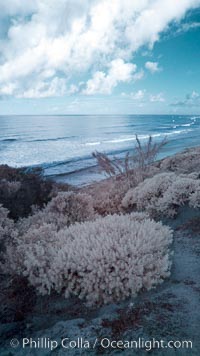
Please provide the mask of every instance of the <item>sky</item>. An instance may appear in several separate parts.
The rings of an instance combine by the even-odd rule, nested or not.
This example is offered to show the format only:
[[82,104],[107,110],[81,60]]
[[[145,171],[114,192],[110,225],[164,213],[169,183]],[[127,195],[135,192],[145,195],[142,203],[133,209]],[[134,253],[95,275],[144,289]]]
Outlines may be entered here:
[[200,0],[61,0],[0,0],[0,115],[22,115],[95,114],[200,114]]

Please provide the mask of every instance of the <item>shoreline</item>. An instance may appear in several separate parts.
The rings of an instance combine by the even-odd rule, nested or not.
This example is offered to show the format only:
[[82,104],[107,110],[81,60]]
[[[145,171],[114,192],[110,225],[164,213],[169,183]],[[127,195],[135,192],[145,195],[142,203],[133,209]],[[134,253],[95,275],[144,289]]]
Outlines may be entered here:
[[[45,176],[44,174],[44,177],[53,181],[53,182],[65,184],[69,184],[75,187],[80,188],[88,187],[91,185],[95,185],[95,183],[98,183],[112,179],[112,178],[108,177],[103,173],[98,165],[94,165],[96,166],[87,167],[82,169],[67,173],[61,173],[63,174]],[[175,159],[176,159],[176,157],[180,156],[186,153],[194,152],[199,150],[200,152],[200,146],[194,146],[186,148],[185,148],[173,154],[164,156],[165,157],[159,158],[153,163],[153,167],[158,167],[162,166],[162,163]]]

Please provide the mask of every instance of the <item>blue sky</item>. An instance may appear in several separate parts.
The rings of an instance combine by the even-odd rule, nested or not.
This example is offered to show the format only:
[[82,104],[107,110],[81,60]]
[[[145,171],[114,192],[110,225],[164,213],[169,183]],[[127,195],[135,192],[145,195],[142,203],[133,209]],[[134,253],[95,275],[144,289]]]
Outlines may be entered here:
[[49,114],[174,114],[200,114],[200,0],[72,0],[8,0],[0,3],[0,114]]

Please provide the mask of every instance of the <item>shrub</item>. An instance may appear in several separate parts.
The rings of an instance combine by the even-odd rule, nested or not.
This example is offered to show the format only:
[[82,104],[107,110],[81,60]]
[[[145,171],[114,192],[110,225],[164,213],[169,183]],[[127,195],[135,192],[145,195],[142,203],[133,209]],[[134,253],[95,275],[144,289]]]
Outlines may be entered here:
[[117,214],[121,212],[121,202],[124,196],[129,189],[129,185],[127,181],[124,177],[118,177],[115,179],[111,179],[105,180],[96,184],[92,187],[87,187],[86,186],[85,191],[92,195],[95,212],[97,212],[99,215],[104,216],[111,214]]
[[20,168],[14,168],[7,165],[0,165],[0,177],[2,180],[13,181],[21,181],[23,178],[25,173],[24,169]]
[[190,206],[194,208],[200,208],[200,187],[198,187],[195,191],[190,194],[189,205]]
[[195,175],[177,175],[174,173],[161,173],[151,178],[147,179],[143,182],[139,184],[136,188],[129,190],[122,201],[122,206],[127,210],[137,210],[141,211],[145,210],[151,215],[157,217],[163,215],[169,217],[174,217],[177,213],[180,206],[187,204],[194,207],[198,207],[200,203],[200,179],[195,179]]
[[111,177],[115,177],[119,175],[124,175],[128,181],[130,186],[135,185],[142,181],[145,178],[150,165],[154,162],[158,154],[162,148],[167,142],[165,137],[160,143],[154,143],[152,138],[150,135],[147,142],[143,146],[141,143],[137,135],[136,136],[136,145],[132,153],[128,152],[123,159],[117,159],[116,157],[110,158],[106,154],[97,151],[93,153],[93,157],[96,158],[98,164],[101,169],[107,176]]
[[116,157],[110,158],[105,153],[95,152],[93,153],[93,157],[95,157],[100,168],[110,178],[96,184],[93,188],[89,187],[84,188],[84,190],[92,195],[94,202],[94,208],[97,213],[103,216],[110,214],[119,213],[123,211],[121,204],[123,198],[129,189],[136,186],[147,177],[151,177],[159,172],[159,168],[152,165],[158,153],[166,142],[165,139],[159,143],[153,143],[152,139],[150,136],[146,144],[142,145],[137,136],[136,137],[136,146],[132,153],[128,152],[123,159],[117,159]]
[[159,168],[163,171],[170,171],[175,172],[178,174],[182,173],[184,174],[188,174],[192,172],[197,172],[195,171],[199,169],[200,157],[200,147],[191,147],[193,148],[188,148],[182,152],[176,154],[172,156],[164,158],[162,161],[158,162],[158,164]]
[[5,195],[9,197],[13,197],[21,187],[21,182],[17,181],[11,181],[11,182],[4,179],[0,180],[0,189],[1,195],[3,191]]
[[9,217],[16,220],[20,217],[28,216],[31,212],[32,205],[36,205],[41,207],[49,201],[53,183],[44,179],[42,176],[42,171],[39,169],[33,169],[28,171],[24,169],[17,169],[4,165],[0,167],[0,202],[3,206],[9,210]]
[[94,218],[95,214],[94,215],[93,203],[92,199],[89,195],[81,193],[67,192],[61,192],[49,202],[44,209],[40,210],[36,209],[35,213],[27,218],[21,219],[17,224],[18,229],[20,234],[24,234],[26,232],[30,229],[36,229],[40,227],[45,224],[50,224],[54,225],[57,230],[70,225],[76,222],[82,222],[86,220],[90,220]]
[[8,210],[1,206],[0,204],[0,271],[1,273],[3,268],[5,256],[5,252],[7,248],[7,246],[9,246],[17,236],[17,233],[15,229],[14,222],[14,221],[8,218]]
[[169,247],[172,241],[172,234],[169,228],[148,218],[145,214],[137,214],[127,215],[116,215],[99,218],[93,222],[78,223],[62,230],[57,233],[54,226],[44,225],[37,230],[31,230],[26,234],[17,239],[15,247],[11,246],[7,250],[8,264],[13,272],[27,277],[29,281],[40,293],[45,294],[49,293],[53,290],[64,293],[66,297],[73,295],[86,299],[89,304],[102,304],[122,300],[139,292],[142,288],[149,289],[162,282],[164,278],[169,277],[171,264],[170,260]]
[[14,224],[13,220],[9,219],[8,216],[9,211],[0,205],[0,243],[1,245],[4,244],[5,240],[10,240],[12,236],[15,236],[14,231]]

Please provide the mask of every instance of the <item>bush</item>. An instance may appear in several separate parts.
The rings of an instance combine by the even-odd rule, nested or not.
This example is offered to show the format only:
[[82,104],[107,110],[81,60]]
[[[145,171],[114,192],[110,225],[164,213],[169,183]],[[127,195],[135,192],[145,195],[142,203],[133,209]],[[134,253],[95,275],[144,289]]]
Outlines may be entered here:
[[147,179],[143,182],[139,184],[136,188],[129,190],[122,201],[122,205],[124,209],[129,211],[133,210],[146,211],[152,216],[157,217],[161,216],[174,217],[177,213],[179,207],[183,205],[188,204],[193,207],[198,207],[200,204],[200,179],[194,179],[198,176],[192,175],[177,175],[174,173],[161,173],[151,178]]
[[119,178],[105,180],[98,183],[91,187],[84,188],[86,192],[88,192],[92,196],[95,212],[102,216],[105,216],[111,214],[117,214],[121,212],[121,202],[124,196],[129,189],[129,185],[126,179],[122,177],[117,177]]
[[118,160],[116,157],[110,158],[105,153],[93,152],[93,157],[96,158],[98,164],[101,170],[110,178],[105,181],[98,184],[98,190],[95,188],[91,193],[94,198],[94,207],[98,214],[104,216],[110,214],[118,213],[122,212],[122,208],[121,203],[123,198],[129,189],[136,186],[147,177],[150,177],[158,173],[159,169],[152,164],[155,160],[159,151],[166,143],[166,139],[165,139],[159,143],[153,143],[152,137],[150,136],[147,142],[143,145],[141,143],[136,135],[136,145],[132,153],[128,152],[124,158]]
[[137,135],[136,136],[136,144],[132,152],[128,152],[123,159],[119,159],[115,157],[111,159],[106,154],[97,151],[92,154],[97,161],[100,168],[108,177],[125,176],[129,183],[129,187],[137,185],[140,182],[144,180],[148,173],[149,166],[155,161],[158,154],[162,148],[167,142],[165,137],[160,143],[154,143],[152,138],[150,135],[147,142],[142,145]]
[[9,219],[8,216],[9,211],[0,205],[0,246],[4,245],[6,240],[7,241],[11,239],[11,238],[15,236],[15,231],[14,224],[13,220]]
[[158,167],[163,171],[170,171],[175,172],[178,174],[190,174],[191,172],[195,172],[200,169],[199,168],[200,158],[200,147],[190,147],[192,148],[188,148],[182,152],[176,154],[165,158],[159,162],[158,163]]
[[51,199],[50,194],[52,189],[53,183],[44,179],[42,176],[42,171],[39,169],[33,169],[28,171],[24,169],[17,169],[4,165],[0,166],[0,202],[3,206],[9,210],[9,217],[16,220],[20,217],[28,216],[31,212],[32,205],[38,205],[36,206],[41,207],[45,204]]
[[30,229],[36,229],[40,227],[45,224],[50,224],[54,225],[56,230],[60,230],[60,229],[76,222],[82,222],[86,220],[92,220],[95,216],[93,207],[93,203],[92,199],[89,195],[85,194],[70,192],[61,192],[49,202],[44,209],[40,210],[36,210],[34,214],[29,216],[28,218],[20,219],[17,224],[18,229],[20,234],[24,234],[26,232]]
[[14,221],[8,218],[8,210],[1,206],[0,204],[0,273],[2,273],[4,268],[5,256],[5,254],[7,247],[10,243],[11,245],[13,241],[17,236],[17,231],[15,230]]
[[25,174],[25,170],[21,168],[14,168],[7,165],[0,165],[0,177],[2,180],[13,181],[19,181],[23,180],[24,174]]
[[62,230],[57,233],[54,225],[44,225],[37,229],[30,229],[27,233],[16,240],[16,245],[7,249],[8,266],[13,272],[27,277],[29,281],[40,293],[45,294],[49,293],[53,290],[62,293],[66,296],[75,295],[82,299],[86,299],[89,304],[102,304],[122,300],[139,292],[142,288],[149,289],[162,282],[164,278],[169,277],[171,264],[170,260],[169,247],[172,241],[172,234],[169,228],[150,219],[144,214],[137,214],[127,215],[116,215],[99,218],[95,221],[76,224]]

